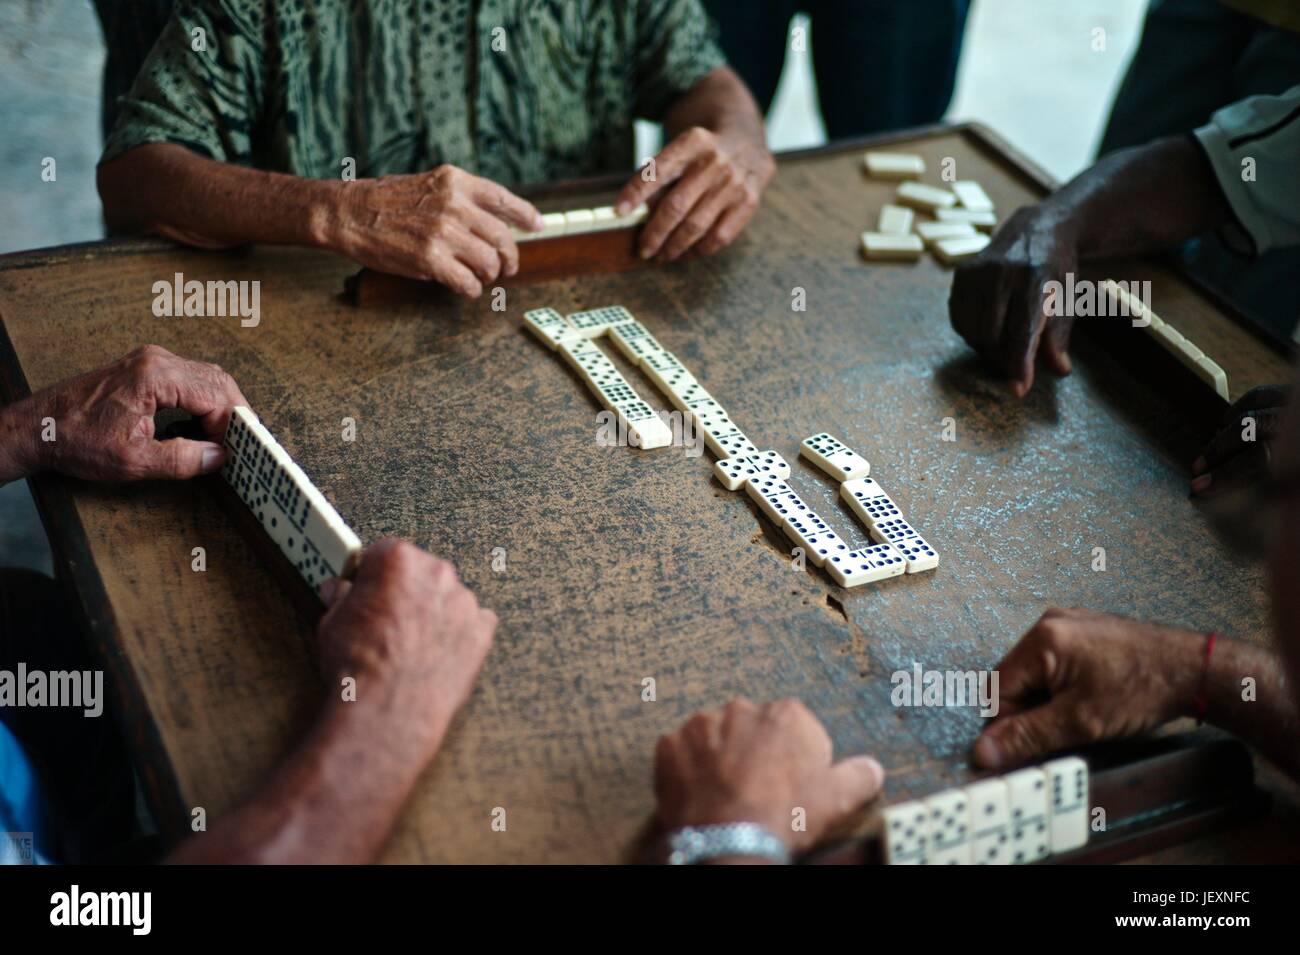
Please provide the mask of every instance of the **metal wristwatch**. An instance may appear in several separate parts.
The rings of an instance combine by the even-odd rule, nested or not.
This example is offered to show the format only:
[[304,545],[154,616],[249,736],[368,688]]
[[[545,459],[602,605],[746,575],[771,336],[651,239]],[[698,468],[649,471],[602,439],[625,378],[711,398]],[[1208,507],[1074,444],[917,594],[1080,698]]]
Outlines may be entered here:
[[667,854],[666,863],[670,865],[691,865],[717,858],[735,856],[759,857],[781,865],[789,864],[791,860],[789,849],[782,840],[767,829],[755,823],[737,822],[703,826],[690,826],[672,831],[666,837]]

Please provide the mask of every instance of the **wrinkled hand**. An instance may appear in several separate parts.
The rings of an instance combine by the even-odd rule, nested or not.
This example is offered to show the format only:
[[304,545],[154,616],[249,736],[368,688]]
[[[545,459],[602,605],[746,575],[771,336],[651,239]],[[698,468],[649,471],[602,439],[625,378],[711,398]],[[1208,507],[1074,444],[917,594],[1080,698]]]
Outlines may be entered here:
[[[231,377],[215,365],[182,359],[159,346],[142,347],[114,363],[53,386],[5,409],[6,459],[15,462],[10,477],[50,470],[77,478],[105,481],[190,478],[219,469],[225,459],[221,443],[232,408],[248,403]],[[160,409],[180,408],[194,415],[211,441],[181,439],[155,440],[154,414]],[[43,440],[46,419],[53,419],[53,440]]]
[[518,271],[518,248],[508,226],[530,231],[542,228],[541,214],[530,204],[498,184],[447,164],[422,173],[358,180],[341,185],[336,213],[325,245],[372,269],[422,280],[435,280],[464,296],[478,297],[486,284]]
[[390,539],[371,544],[362,554],[352,581],[332,581],[325,587],[329,608],[318,626],[318,642],[322,668],[328,685],[337,689],[345,677],[355,678],[357,698],[378,694],[401,709],[403,716],[425,722],[432,741],[438,739],[453,715],[468,698],[492,640],[498,620],[493,612],[480,607],[473,593],[460,580],[453,565],[406,542]]
[[1199,687],[1205,642],[1202,634],[1092,611],[1048,610],[1011,650],[999,666],[999,714],[974,744],[975,764],[990,768],[1014,766],[1059,750],[1106,739],[1137,735],[1191,711]]
[[735,240],[756,212],[763,191],[775,172],[775,162],[765,147],[740,137],[722,137],[702,127],[692,127],[675,138],[653,160],[653,176],[646,179],[647,170],[639,171],[624,187],[615,206],[620,216],[628,213],[644,202],[652,202],[651,214],[640,235],[640,254],[647,259],[658,255],[661,261],[674,261],[693,248],[711,255]]
[[[799,701],[788,699],[757,706],[744,699],[735,699],[723,709],[699,712],[678,730],[659,739],[655,756],[655,781],[658,820],[666,831],[686,826],[745,821],[763,825],[795,851],[811,847],[829,827],[879,793],[885,773],[871,757],[859,756],[832,763],[832,743],[818,719]],[[794,809],[806,810],[806,831],[793,830]]]
[[1033,385],[1036,358],[1041,354],[1050,370],[1064,377],[1072,370],[1067,348],[1074,319],[1065,315],[1049,317],[1045,312],[1045,287],[1050,280],[1064,283],[1066,274],[1077,271],[1078,262],[1075,248],[1057,214],[1036,206],[1021,209],[1005,222],[982,253],[956,268],[949,300],[950,319],[953,327],[978,354],[1009,379],[1013,395],[1023,397]]
[[1217,493],[1261,481],[1269,475],[1272,463],[1273,445],[1281,430],[1284,407],[1289,403],[1290,389],[1286,386],[1260,386],[1251,390],[1236,401],[1222,419],[1219,429],[1192,465],[1193,480],[1190,487],[1194,495]]

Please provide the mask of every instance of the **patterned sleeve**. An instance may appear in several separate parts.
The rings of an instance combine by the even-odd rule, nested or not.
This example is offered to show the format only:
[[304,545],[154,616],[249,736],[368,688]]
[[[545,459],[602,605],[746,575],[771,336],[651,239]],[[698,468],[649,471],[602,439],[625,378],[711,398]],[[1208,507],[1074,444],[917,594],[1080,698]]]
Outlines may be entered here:
[[127,95],[122,98],[117,119],[106,140],[102,163],[138,146],[153,143],[176,143],[212,159],[247,164],[251,162],[250,132],[256,125],[263,84],[262,3],[258,0],[180,0]]
[[636,110],[638,116],[658,121],[674,100],[691,88],[709,72],[727,63],[716,40],[714,24],[701,7],[700,0],[637,0],[637,49],[635,54]]

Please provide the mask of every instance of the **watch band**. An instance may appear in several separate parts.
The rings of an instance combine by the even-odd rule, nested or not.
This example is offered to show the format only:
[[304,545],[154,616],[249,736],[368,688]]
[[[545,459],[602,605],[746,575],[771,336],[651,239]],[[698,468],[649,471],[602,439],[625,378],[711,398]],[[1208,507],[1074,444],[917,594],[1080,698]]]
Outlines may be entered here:
[[666,862],[670,865],[690,865],[716,858],[731,856],[746,856],[763,858],[778,864],[789,864],[791,860],[789,849],[779,837],[757,823],[735,822],[715,825],[682,827],[669,833],[666,839],[668,854]]

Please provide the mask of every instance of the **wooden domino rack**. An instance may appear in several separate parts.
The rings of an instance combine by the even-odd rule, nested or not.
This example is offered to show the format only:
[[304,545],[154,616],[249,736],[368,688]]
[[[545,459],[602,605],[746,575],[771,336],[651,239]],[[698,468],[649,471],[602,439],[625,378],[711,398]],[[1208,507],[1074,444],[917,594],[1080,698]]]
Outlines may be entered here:
[[[1128,861],[1258,818],[1269,809],[1270,796],[1256,785],[1251,753],[1242,743],[1217,733],[1190,732],[1168,736],[1135,739],[1108,744],[1086,753],[1090,771],[1090,805],[1106,808],[1107,817],[1104,831],[1091,831],[1087,843],[1072,851],[1042,859],[1040,864],[1098,864]],[[869,865],[886,863],[883,837],[874,826],[870,834],[813,851],[803,861],[810,864]]]
[[[581,274],[619,272],[641,267],[647,264],[638,253],[637,244],[641,226],[648,213],[644,206],[623,217],[617,216],[611,206],[544,214],[545,228],[533,235],[513,230],[519,248],[519,271],[513,276],[499,280],[503,286],[532,283]],[[367,269],[363,269],[345,279],[344,300],[357,307],[375,307],[433,297],[437,298],[448,294],[442,286]],[[566,225],[564,220],[573,218],[575,212],[592,214],[592,221]]]

